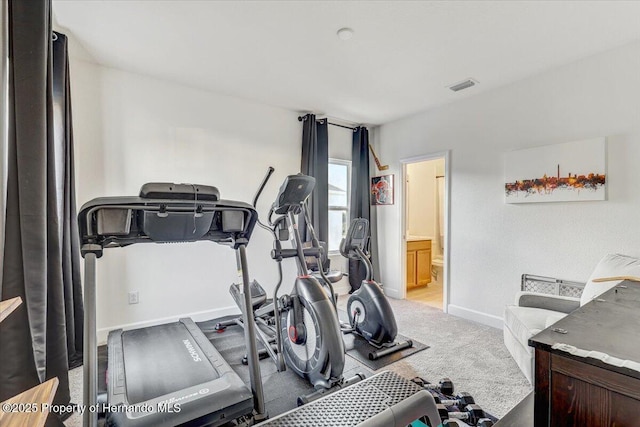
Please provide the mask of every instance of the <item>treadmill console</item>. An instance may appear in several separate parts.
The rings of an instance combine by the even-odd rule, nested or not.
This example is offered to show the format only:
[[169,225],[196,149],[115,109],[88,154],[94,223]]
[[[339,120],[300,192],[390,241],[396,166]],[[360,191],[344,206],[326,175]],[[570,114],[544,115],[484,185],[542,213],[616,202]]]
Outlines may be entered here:
[[183,200],[203,200],[216,201],[220,200],[220,194],[218,188],[213,186],[194,184],[181,184],[171,183],[154,182],[144,184],[141,188],[140,193],[140,197],[146,199],[160,199]]
[[78,215],[80,236],[83,246],[89,244],[98,246],[84,249],[83,256],[88,250],[97,252],[106,247],[120,247],[138,243],[159,243],[190,242],[207,240],[237,248],[241,244],[247,244],[257,220],[257,213],[254,207],[244,202],[219,199],[219,192],[216,187],[203,185],[160,183],[147,183],[141,188],[139,196],[110,197],[96,198],[83,205]]

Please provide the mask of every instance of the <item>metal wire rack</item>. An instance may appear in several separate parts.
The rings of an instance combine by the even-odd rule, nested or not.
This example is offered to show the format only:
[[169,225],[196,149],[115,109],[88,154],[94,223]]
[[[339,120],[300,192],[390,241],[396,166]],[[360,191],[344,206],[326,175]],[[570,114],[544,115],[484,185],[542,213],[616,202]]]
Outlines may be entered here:
[[521,290],[524,291],[555,295],[579,298],[586,283],[565,280],[549,277],[526,274],[522,274]]

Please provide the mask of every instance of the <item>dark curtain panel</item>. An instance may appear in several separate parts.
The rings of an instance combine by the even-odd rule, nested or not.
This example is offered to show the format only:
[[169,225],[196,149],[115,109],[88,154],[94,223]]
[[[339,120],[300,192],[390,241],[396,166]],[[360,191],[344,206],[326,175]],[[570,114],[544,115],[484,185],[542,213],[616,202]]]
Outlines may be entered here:
[[57,208],[56,217],[61,219],[59,230],[62,237],[61,246],[62,280],[64,299],[64,306],[67,348],[70,369],[82,365],[83,359],[83,301],[80,270],[80,254],[75,192],[74,156],[68,49],[68,41],[65,35],[58,33],[54,33],[53,48],[53,78],[54,134],[55,160],[60,166],[57,170],[56,183],[62,183],[61,191],[55,192]]
[[[352,147],[352,169],[351,192],[351,211],[350,215],[351,219],[360,217],[370,220],[370,185],[369,162],[369,133],[366,127],[358,127],[354,129]],[[365,277],[366,271],[363,264],[359,260],[349,259],[349,282],[351,286],[351,293],[360,287],[362,281]],[[373,231],[375,224],[371,224],[370,229]]]
[[[301,173],[312,176],[316,179],[316,186],[308,202],[309,213],[319,241],[327,242],[328,236],[328,125],[326,119],[317,121],[315,115],[307,114],[303,119]],[[304,218],[301,216],[299,220],[302,241],[310,241],[311,239],[306,230]]]
[[[2,299],[22,296],[23,304],[0,324],[0,402],[50,378],[57,377],[60,383],[53,403],[64,404],[70,401],[68,378],[69,359],[78,359],[78,349],[82,348],[82,312],[79,274],[78,237],[75,222],[75,211],[71,123],[68,80],[67,59],[57,54],[66,52],[66,38],[59,36],[54,49],[52,40],[50,0],[9,0],[9,112],[7,208],[2,290]],[[48,417],[48,426],[61,424],[55,415]],[[57,51],[54,66],[53,50]]]

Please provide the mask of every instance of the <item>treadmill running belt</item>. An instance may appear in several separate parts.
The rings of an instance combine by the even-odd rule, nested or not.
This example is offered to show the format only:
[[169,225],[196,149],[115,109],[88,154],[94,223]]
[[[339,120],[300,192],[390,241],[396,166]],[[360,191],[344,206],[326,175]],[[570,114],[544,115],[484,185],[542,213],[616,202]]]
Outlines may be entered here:
[[127,399],[130,404],[137,404],[179,390],[213,380],[219,377],[217,370],[213,367],[192,336],[184,325],[180,323],[171,323],[152,327],[122,332],[122,342],[127,392]]

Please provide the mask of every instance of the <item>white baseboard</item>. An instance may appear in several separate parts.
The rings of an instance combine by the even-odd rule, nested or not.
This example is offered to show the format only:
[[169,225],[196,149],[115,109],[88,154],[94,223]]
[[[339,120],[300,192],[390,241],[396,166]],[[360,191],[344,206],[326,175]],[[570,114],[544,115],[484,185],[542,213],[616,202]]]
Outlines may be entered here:
[[470,320],[489,326],[499,329],[503,330],[503,318],[474,310],[459,306],[448,304],[448,314],[456,316]]
[[398,299],[402,299],[403,297],[404,296],[400,295],[400,290],[398,289],[394,289],[387,287],[383,287],[383,291],[385,295],[391,298]]
[[98,329],[97,334],[97,339],[98,345],[102,345],[106,344],[109,331],[117,329],[122,329],[126,330],[135,329],[167,323],[174,322],[181,318],[188,317],[192,318],[196,322],[204,321],[225,316],[240,314],[240,310],[236,305],[215,309],[177,315],[145,321],[112,326]]

